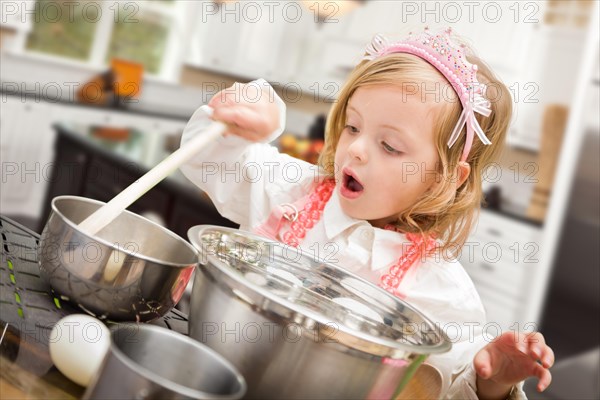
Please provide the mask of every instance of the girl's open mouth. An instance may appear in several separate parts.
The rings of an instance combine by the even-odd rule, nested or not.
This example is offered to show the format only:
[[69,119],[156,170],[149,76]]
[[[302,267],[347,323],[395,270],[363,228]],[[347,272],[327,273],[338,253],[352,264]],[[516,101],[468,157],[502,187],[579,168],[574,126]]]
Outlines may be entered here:
[[356,177],[350,170],[344,169],[342,177],[343,179],[341,188],[340,192],[342,196],[352,199],[359,197],[363,193],[364,188],[360,181]]

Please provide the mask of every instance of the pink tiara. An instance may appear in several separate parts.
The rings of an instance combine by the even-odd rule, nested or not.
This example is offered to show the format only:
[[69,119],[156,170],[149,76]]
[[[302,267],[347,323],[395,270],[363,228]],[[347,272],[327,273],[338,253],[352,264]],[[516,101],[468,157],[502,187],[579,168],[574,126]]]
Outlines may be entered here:
[[460,117],[448,141],[448,147],[452,147],[459,137],[465,124],[467,137],[460,161],[465,161],[470,151],[475,133],[485,145],[491,144],[475,118],[475,113],[487,116],[491,115],[490,103],[484,96],[486,86],[477,80],[477,65],[467,62],[464,46],[456,46],[450,39],[451,27],[433,36],[426,27],[423,33],[417,35],[409,34],[408,38],[399,42],[389,43],[385,37],[377,34],[366,49],[367,55],[362,59],[371,60],[392,53],[406,53],[414,55],[423,59],[440,71],[449,82],[459,96],[463,109]]

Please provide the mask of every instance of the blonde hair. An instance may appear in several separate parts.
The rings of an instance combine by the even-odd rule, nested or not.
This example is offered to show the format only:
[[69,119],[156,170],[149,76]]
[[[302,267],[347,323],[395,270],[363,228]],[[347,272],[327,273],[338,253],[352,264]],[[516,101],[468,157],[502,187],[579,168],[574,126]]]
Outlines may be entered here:
[[443,243],[436,250],[453,256],[464,244],[477,217],[483,197],[482,192],[482,177],[484,169],[500,154],[512,115],[512,100],[509,91],[484,62],[471,53],[466,56],[470,62],[478,65],[478,81],[488,86],[485,96],[491,103],[492,114],[487,118],[476,113],[479,124],[493,144],[485,146],[476,136],[466,162],[470,165],[470,174],[461,185],[457,187],[458,167],[466,139],[465,127],[459,139],[450,149],[446,144],[462,111],[462,106],[456,94],[442,74],[427,62],[413,55],[402,53],[394,53],[369,61],[362,61],[351,73],[327,119],[325,145],[318,162],[330,177],[334,175],[335,150],[345,124],[347,104],[356,90],[361,87],[380,85],[408,87],[412,83],[411,88],[424,87],[428,89],[432,83],[439,89],[441,84],[446,90],[438,90],[439,113],[434,125],[436,145],[439,161],[437,168],[438,182],[413,205],[398,216],[397,226],[400,231],[433,235]]

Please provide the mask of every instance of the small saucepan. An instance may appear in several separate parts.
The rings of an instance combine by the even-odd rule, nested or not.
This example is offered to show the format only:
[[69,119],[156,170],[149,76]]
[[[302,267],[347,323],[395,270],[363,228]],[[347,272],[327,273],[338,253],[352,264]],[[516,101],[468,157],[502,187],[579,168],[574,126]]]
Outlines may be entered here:
[[52,199],[52,211],[42,233],[39,251],[40,273],[64,301],[68,300],[95,317],[112,321],[129,321],[146,322],[163,316],[175,306],[181,297],[198,261],[198,253],[188,242],[152,221],[130,212],[125,211],[95,235],[91,236],[79,229],[79,224],[105,203],[85,198],[72,196],[60,196]]

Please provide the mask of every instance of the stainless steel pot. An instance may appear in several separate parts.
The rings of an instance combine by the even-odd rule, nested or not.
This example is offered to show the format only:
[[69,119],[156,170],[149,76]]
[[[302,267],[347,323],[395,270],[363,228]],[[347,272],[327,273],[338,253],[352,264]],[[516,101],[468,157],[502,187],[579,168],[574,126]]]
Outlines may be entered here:
[[198,261],[198,253],[188,242],[164,228],[127,210],[92,238],[78,230],[78,224],[104,204],[98,201],[72,196],[60,196],[52,200],[52,212],[42,233],[39,249],[40,274],[64,300],[69,300],[95,317],[116,321],[132,321],[145,322],[162,316],[172,309],[180,299]]
[[245,392],[246,386],[244,379],[230,363],[214,351],[196,341],[170,330],[149,324],[117,324],[111,330],[111,345],[98,374],[93,378],[84,395],[83,399],[159,399],[163,400],[196,399],[209,399],[232,400],[241,398]]
[[314,259],[291,248],[254,235],[222,227],[200,226],[191,229],[187,234],[201,255],[199,270],[195,275],[191,300],[190,323],[190,336],[208,345],[233,363],[245,377],[248,385],[247,398],[339,398],[392,398],[399,394],[419,366],[429,354],[447,352],[452,346],[440,330],[422,314],[398,298],[340,267]]

